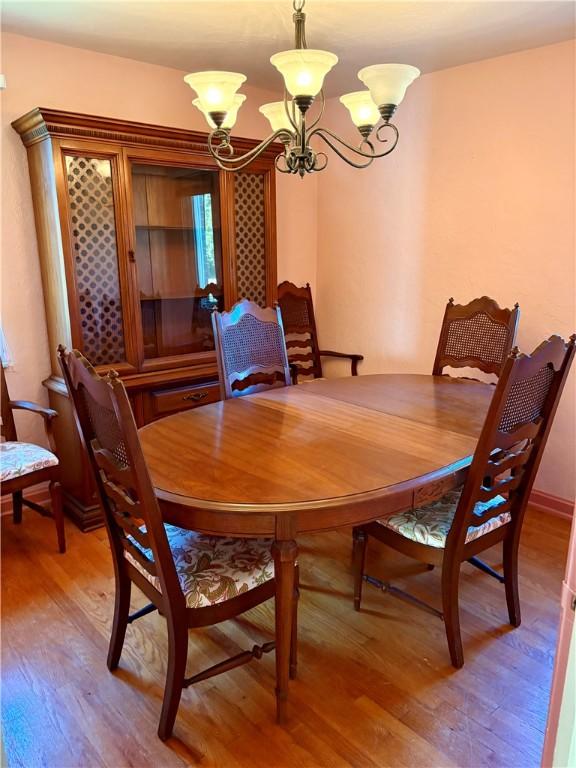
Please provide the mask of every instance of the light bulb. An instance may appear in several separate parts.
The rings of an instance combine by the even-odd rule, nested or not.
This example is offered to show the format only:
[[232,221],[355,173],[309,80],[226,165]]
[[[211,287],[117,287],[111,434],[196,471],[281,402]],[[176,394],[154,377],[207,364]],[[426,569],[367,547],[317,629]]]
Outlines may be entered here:
[[[239,108],[247,98],[244,94],[235,94],[233,98],[233,103],[231,108],[226,112],[226,116],[222,123],[221,128],[226,129],[230,129],[235,125]],[[203,113],[209,126],[213,129],[216,129],[216,125],[210,116],[209,112],[205,111],[199,98],[193,100],[193,105]]]
[[287,91],[293,96],[299,96],[314,97],[320,92],[326,75],[338,61],[338,57],[334,54],[326,51],[309,49],[294,49],[275,54],[271,57],[270,61],[283,76]]
[[413,66],[400,64],[383,64],[374,65],[364,68],[358,73],[358,77],[368,88],[375,104],[379,107],[386,105],[398,106],[402,101],[405,95],[407,87],[420,75],[420,70]]
[[239,87],[246,81],[246,77],[240,73],[217,71],[190,73],[184,77],[185,82],[196,92],[204,113],[215,112],[228,113],[234,105],[234,97]]
[[374,103],[369,91],[358,91],[342,95],[339,100],[348,110],[354,125],[358,127],[365,126],[374,126],[380,119],[380,114],[377,107]]
[[294,133],[294,129],[286,112],[285,103],[282,101],[264,104],[258,109],[268,120],[271,126],[273,132],[284,129]]

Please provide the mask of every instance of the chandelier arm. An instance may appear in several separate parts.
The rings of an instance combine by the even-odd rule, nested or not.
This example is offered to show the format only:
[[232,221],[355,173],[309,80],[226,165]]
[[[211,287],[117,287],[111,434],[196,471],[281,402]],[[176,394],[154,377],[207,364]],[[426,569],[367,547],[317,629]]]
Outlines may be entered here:
[[315,120],[311,123],[308,129],[308,138],[310,135],[310,131],[319,123],[323,116],[325,107],[325,99],[323,90],[322,88],[320,92],[321,100],[321,107],[318,115]]
[[[383,157],[391,153],[395,148],[399,139],[399,132],[394,124],[388,122],[387,127],[391,128],[394,134],[394,140],[391,146],[382,152],[376,152],[372,143],[365,139],[360,146],[366,144],[371,147],[372,152],[368,153],[363,151],[359,148],[353,146],[348,143],[328,129],[323,127],[316,128],[308,134],[308,141],[315,135],[319,136],[335,150],[335,148],[327,138],[329,136],[355,154],[371,160]],[[382,142],[387,140],[381,140],[377,132],[378,140]],[[356,167],[366,167],[364,164]]]
[[[371,156],[364,153],[360,152],[344,142],[343,142],[334,134],[324,129],[318,129],[313,133],[320,138],[342,159],[350,165],[356,168],[360,169],[368,167],[372,162],[376,155]],[[328,137],[328,135],[333,137],[335,139],[339,141],[345,146],[358,154],[368,158],[367,162],[361,163],[356,163],[345,155]]]
[[299,134],[300,129],[296,121],[294,102],[295,101],[291,100],[291,110],[289,109],[288,104],[287,91],[285,87],[284,92],[284,101],[285,111],[288,118],[296,134]]
[[[279,129],[261,142],[255,147],[242,155],[236,157],[232,156],[227,157],[220,154],[224,150],[229,151],[233,149],[229,141],[229,137],[220,130],[213,131],[208,137],[208,146],[210,152],[221,168],[232,170],[240,170],[250,163],[253,159],[263,152],[268,146],[278,139],[285,141],[292,141],[294,136],[286,129]],[[213,141],[215,138],[220,139],[221,143],[215,147]]]
[[[325,169],[328,164],[328,155],[323,152],[316,152],[314,158],[312,172],[318,172]],[[318,162],[320,158],[324,158],[324,162]]]
[[288,165],[286,155],[284,154],[280,154],[276,156],[274,161],[275,167],[279,172],[284,173],[292,173],[292,172]]

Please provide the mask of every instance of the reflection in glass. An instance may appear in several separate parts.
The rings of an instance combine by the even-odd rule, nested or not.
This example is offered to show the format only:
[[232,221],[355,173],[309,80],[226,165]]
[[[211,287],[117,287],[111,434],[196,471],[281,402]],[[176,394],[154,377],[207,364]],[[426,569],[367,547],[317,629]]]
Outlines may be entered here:
[[145,359],[214,350],[211,322],[211,311],[214,306],[223,307],[221,242],[219,210],[218,171],[135,164],[131,167],[136,235],[136,255]]

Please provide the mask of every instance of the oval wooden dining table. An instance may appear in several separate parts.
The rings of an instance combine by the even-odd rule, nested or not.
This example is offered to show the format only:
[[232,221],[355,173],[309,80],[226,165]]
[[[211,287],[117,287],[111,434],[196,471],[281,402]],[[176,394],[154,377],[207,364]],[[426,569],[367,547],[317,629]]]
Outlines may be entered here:
[[440,376],[400,375],[371,375],[328,380],[322,379],[217,403],[172,415],[141,428],[139,434],[165,522],[208,534],[250,537],[270,537],[275,566],[276,682],[277,720],[284,723],[287,715],[291,626],[298,535],[366,523],[393,512],[427,503],[463,481],[495,387],[477,381]]

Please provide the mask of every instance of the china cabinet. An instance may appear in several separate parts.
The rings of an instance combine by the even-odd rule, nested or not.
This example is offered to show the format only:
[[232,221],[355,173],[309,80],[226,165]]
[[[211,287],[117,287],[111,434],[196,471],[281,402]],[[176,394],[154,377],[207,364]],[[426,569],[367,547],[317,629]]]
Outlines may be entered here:
[[[12,123],[27,149],[51,357],[51,376],[45,381],[51,404],[61,414],[55,429],[62,470],[65,508],[82,529],[96,527],[102,520],[73,419],[56,352],[59,344],[80,349],[99,371],[115,368],[126,384],[138,426],[183,409],[219,400],[218,376],[210,314],[213,308],[228,309],[237,299],[246,297],[265,306],[276,299],[275,185],[274,158],[279,148],[273,147],[244,171],[233,174],[220,170],[208,152],[206,134],[38,107]],[[240,140],[242,152],[254,147],[256,141]]]

